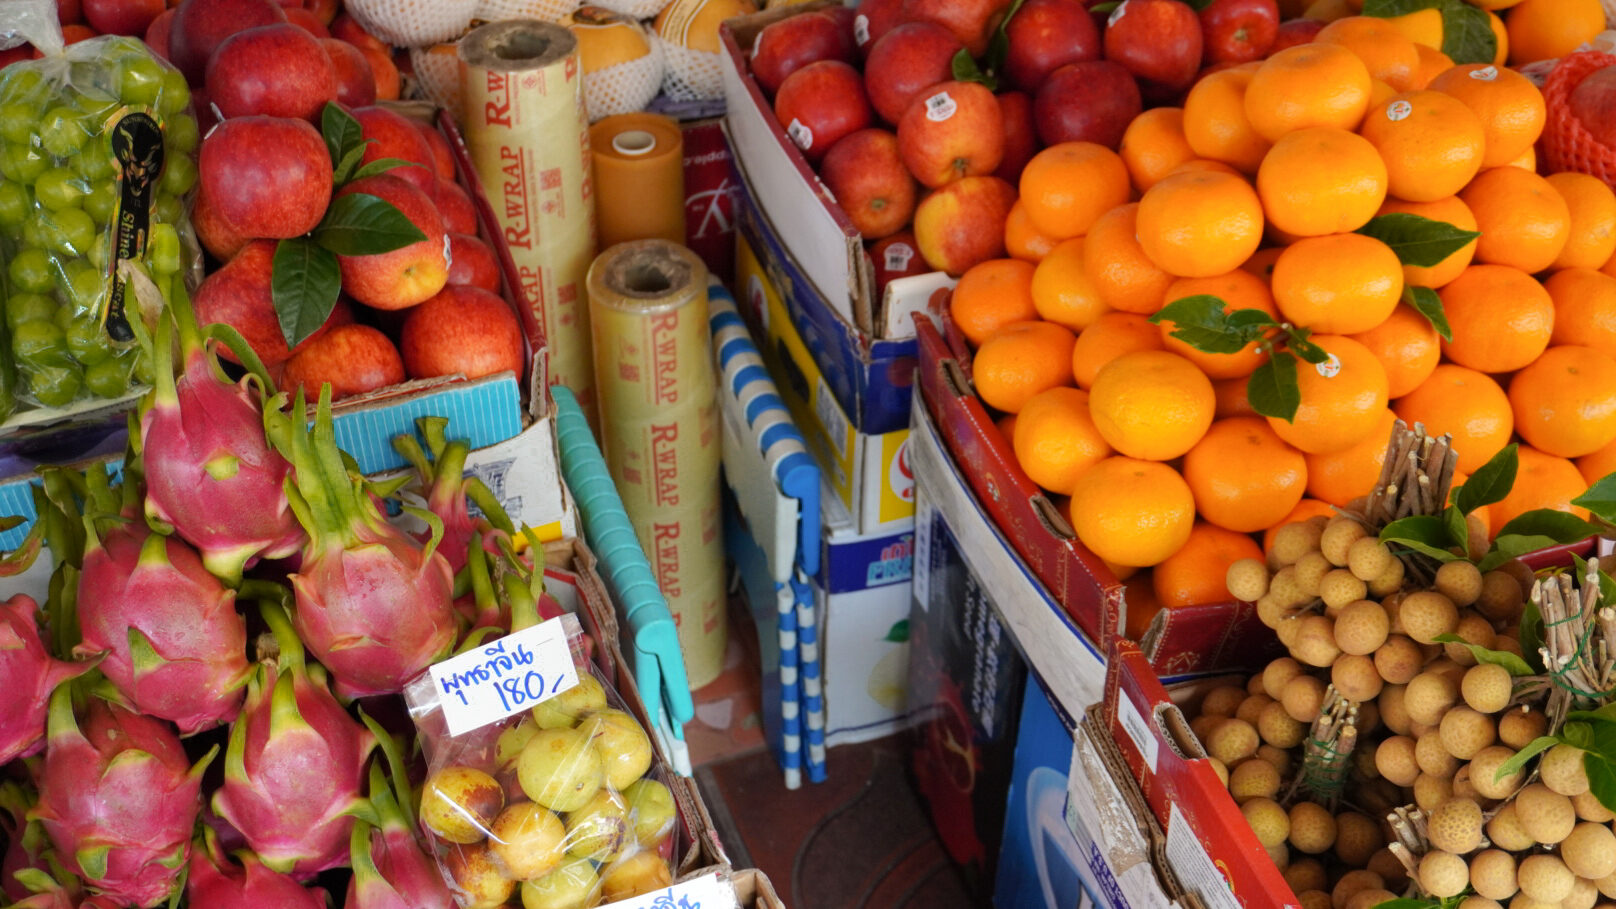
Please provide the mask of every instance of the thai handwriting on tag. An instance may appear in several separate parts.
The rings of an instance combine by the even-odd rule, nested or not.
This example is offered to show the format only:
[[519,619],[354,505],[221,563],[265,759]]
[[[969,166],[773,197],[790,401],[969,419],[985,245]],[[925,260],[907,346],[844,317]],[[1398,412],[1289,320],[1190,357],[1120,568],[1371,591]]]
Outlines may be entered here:
[[530,708],[577,685],[578,678],[560,616],[514,633],[428,667],[451,735],[459,735]]
[[738,903],[733,887],[718,871],[683,881],[662,890],[613,904],[622,909],[737,909]]

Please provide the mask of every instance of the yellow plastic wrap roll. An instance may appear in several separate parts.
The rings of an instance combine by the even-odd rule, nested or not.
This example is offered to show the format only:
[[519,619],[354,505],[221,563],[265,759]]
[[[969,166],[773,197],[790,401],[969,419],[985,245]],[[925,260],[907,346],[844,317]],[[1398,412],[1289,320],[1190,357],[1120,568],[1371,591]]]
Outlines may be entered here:
[[715,376],[707,322],[707,271],[701,259],[684,247],[661,239],[615,244],[600,255],[589,269],[588,286],[603,453],[626,510],[675,619],[692,689],[715,679],[722,668],[727,632],[720,506],[720,445]]
[[685,241],[685,195],[683,175],[682,133],[677,123],[669,117],[645,112],[610,116],[592,125],[590,135],[597,199],[597,225],[601,248],[632,240],[658,238],[681,244]]
[[588,131],[576,37],[565,26],[536,20],[516,19],[485,24],[470,31],[458,42],[463,67],[462,97],[465,141],[484,190],[498,219],[518,272],[524,295],[546,337],[550,383],[569,386],[593,425],[597,419],[585,279],[597,246]]

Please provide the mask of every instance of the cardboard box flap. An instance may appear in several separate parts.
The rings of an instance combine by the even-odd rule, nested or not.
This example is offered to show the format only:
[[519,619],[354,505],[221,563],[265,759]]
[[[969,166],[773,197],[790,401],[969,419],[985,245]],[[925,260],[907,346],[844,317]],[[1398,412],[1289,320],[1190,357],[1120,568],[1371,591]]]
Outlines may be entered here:
[[772,114],[772,106],[748,72],[748,54],[760,30],[776,21],[831,5],[822,3],[781,6],[750,16],[728,19],[720,27],[722,77],[727,103],[726,126],[737,161],[745,157],[748,173],[756,179],[762,208],[768,212],[791,213],[794,228],[784,239],[794,260],[802,264],[814,287],[847,319],[866,333],[874,334],[873,273],[859,233]]
[[1236,601],[1176,607],[1159,611],[1139,643],[1161,676],[1169,678],[1226,670],[1234,666],[1256,668],[1284,654],[1284,648],[1273,633],[1260,622],[1254,604]]

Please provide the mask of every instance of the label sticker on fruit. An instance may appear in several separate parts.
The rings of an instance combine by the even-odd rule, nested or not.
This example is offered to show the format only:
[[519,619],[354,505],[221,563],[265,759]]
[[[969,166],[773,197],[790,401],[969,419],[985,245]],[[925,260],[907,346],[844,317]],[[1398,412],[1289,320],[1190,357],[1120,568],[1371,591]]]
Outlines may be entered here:
[[925,101],[927,119],[936,122],[942,122],[951,118],[957,109],[957,104],[947,91],[943,91],[929,97]]
[[577,685],[578,679],[561,616],[526,628],[428,667],[450,735],[460,735],[528,709]]
[[915,250],[906,243],[896,242],[887,247],[884,254],[886,271],[904,271],[915,256]]
[[1397,100],[1388,105],[1386,113],[1388,118],[1394,122],[1400,121],[1408,117],[1414,111],[1412,106],[1407,100]]
[[1340,372],[1342,367],[1340,359],[1335,354],[1330,354],[1325,361],[1315,364],[1315,369],[1321,377],[1328,378],[1333,378]]
[[787,134],[798,147],[804,150],[811,149],[813,142],[813,135],[811,129],[794,117],[786,129]]
[[664,889],[612,903],[613,909],[734,909],[739,905],[733,887],[722,873],[716,871],[702,876],[686,880]]
[[1495,66],[1489,65],[1470,72],[1467,75],[1472,79],[1480,81],[1493,81],[1497,79],[1498,71]]
[[861,47],[869,42],[870,38],[868,15],[862,14],[857,14],[853,22],[853,35],[855,39],[856,46]]

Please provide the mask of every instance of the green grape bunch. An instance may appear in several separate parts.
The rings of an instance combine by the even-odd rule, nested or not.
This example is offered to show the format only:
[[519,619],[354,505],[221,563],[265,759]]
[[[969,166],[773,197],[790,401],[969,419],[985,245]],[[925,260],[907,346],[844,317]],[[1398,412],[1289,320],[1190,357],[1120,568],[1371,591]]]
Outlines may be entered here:
[[[193,287],[200,280],[201,252],[188,219],[187,199],[196,184],[199,131],[185,77],[132,37],[105,36],[70,45],[61,55],[15,63],[0,70],[0,259],[5,265],[0,287],[5,319],[0,320],[0,421],[28,411],[73,407],[83,402],[129,398],[153,381],[151,356],[140,343],[114,341],[106,320],[118,265],[116,221],[128,199],[145,209],[144,247],[132,264],[146,274],[167,300],[177,280]],[[122,175],[110,140],[114,125],[134,111],[152,117],[161,131],[161,149],[146,149],[140,158],[146,172]],[[141,322],[132,289],[122,295],[132,322]],[[149,187],[143,196],[126,191],[121,176]]]

